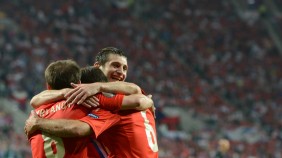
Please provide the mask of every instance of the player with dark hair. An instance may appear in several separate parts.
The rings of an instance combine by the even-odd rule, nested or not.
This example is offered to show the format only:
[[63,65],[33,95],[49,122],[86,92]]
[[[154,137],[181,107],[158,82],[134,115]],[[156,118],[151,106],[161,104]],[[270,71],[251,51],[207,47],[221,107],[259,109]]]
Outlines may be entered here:
[[[157,144],[155,122],[152,110],[138,111],[136,110],[127,110],[119,112],[120,120],[116,122],[107,130],[103,132],[95,131],[93,132],[98,136],[98,140],[103,143],[103,147],[107,149],[107,153],[109,157],[132,158],[136,157],[153,158],[158,157],[158,148]],[[128,67],[127,64],[127,59],[121,50],[112,47],[108,47],[101,50],[97,56],[94,66],[102,70],[107,77],[107,79],[113,83],[126,83],[124,81],[126,77]],[[74,137],[77,136],[87,136],[95,127],[93,120],[80,119],[80,121],[74,120],[70,120],[58,122],[52,122],[52,125],[46,127],[48,121],[37,118],[33,118],[37,121],[32,127],[28,127],[31,131],[38,128],[38,129],[49,132],[56,135],[62,135],[65,133]],[[74,89],[65,94],[68,103],[76,103],[81,104],[88,98],[96,94],[99,88],[96,83],[91,84],[73,84]],[[95,113],[95,116],[104,115],[103,113]],[[139,86],[135,92],[140,93]],[[143,104],[141,99],[139,103]],[[130,88],[134,89],[134,85]],[[78,129],[80,132],[76,132]]]
[[87,67],[81,68],[81,82],[83,83],[87,83],[104,82],[108,82],[108,79],[107,78],[101,70],[97,68],[92,67],[94,66],[89,66]]
[[[157,143],[156,134],[155,120],[151,109],[148,109],[144,111],[128,110],[118,112],[122,119],[116,125],[107,132],[103,133],[99,138],[108,149],[112,152],[110,156],[134,158],[154,158],[158,157],[158,147]],[[94,66],[100,68],[104,73],[107,77],[109,81],[125,81],[128,69],[127,59],[123,51],[113,47],[108,47],[101,50],[96,57],[95,61]],[[83,85],[79,88],[83,89]],[[72,95],[68,98],[72,99]],[[74,95],[75,90],[73,90]],[[112,133],[116,133],[115,135]]]

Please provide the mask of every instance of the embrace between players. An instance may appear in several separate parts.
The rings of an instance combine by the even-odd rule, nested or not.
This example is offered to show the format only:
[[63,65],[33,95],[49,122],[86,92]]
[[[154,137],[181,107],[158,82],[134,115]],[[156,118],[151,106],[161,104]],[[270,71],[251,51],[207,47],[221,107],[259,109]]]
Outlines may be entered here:
[[54,157],[63,158],[101,158],[105,157],[114,158],[158,158],[158,151],[153,102],[150,96],[142,95],[142,90],[136,84],[125,82],[128,67],[127,63],[127,59],[123,51],[113,47],[108,47],[101,50],[96,57],[94,66],[84,68],[80,69],[76,62],[69,60],[60,60],[52,63],[45,69],[45,77],[48,89],[33,97],[31,101],[31,106],[35,109],[26,121],[25,130],[30,142],[33,157],[44,158]]

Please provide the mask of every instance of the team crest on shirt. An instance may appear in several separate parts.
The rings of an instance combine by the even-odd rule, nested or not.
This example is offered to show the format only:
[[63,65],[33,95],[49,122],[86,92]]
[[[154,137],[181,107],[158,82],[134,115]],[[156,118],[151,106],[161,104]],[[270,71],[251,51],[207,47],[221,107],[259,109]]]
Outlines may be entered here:
[[91,113],[87,115],[93,118],[98,119],[100,117],[94,114]]

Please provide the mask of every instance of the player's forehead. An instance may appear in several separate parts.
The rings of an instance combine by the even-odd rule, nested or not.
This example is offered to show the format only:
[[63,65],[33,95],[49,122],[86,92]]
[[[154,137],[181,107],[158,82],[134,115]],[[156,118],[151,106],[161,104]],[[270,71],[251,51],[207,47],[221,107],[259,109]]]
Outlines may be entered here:
[[110,64],[116,63],[122,65],[127,66],[127,58],[125,56],[121,56],[116,54],[110,54],[107,59],[107,62]]

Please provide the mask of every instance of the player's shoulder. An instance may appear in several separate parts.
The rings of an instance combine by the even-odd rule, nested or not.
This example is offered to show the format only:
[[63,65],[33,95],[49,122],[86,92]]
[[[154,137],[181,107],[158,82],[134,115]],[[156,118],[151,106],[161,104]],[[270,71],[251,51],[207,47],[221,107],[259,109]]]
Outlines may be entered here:
[[54,103],[44,104],[41,105],[36,108],[35,107],[35,111],[36,111],[48,108],[52,107],[55,103],[56,104],[56,102]]

